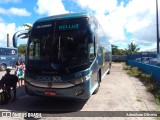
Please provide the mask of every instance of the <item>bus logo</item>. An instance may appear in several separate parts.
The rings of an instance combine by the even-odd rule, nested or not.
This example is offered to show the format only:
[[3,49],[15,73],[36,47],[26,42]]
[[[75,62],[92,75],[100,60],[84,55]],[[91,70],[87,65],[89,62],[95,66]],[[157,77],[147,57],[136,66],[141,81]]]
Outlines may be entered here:
[[15,54],[15,50],[13,50],[10,52],[14,55]]
[[68,30],[79,29],[79,24],[72,24],[68,25],[62,25],[58,27],[60,31],[61,30]]
[[47,88],[51,88],[52,87],[52,83],[49,82],[47,86],[49,87]]
[[62,82],[61,77],[59,76],[54,76],[52,77],[53,79],[52,78],[53,82]]

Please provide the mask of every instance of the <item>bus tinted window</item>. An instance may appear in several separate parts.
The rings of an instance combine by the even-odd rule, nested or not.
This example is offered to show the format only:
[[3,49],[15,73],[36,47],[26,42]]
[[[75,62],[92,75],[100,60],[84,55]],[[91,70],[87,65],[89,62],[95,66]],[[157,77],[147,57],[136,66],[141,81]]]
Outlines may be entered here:
[[54,23],[52,22],[44,22],[46,23],[42,22],[38,22],[40,23],[36,23],[33,27],[31,34],[31,36],[37,36],[42,34],[46,34],[54,31],[53,28],[54,30]]

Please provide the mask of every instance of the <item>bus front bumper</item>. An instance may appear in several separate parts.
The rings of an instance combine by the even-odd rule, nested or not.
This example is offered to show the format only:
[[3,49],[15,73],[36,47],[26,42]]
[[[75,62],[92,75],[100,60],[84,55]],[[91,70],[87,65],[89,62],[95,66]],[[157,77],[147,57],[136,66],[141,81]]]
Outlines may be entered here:
[[74,87],[64,88],[45,88],[34,86],[26,82],[25,83],[25,90],[27,94],[34,96],[46,96],[58,98],[62,98],[77,99],[88,100],[91,95],[90,90],[90,86],[89,82],[91,81],[88,80],[86,81],[85,82],[78,85],[72,86]]

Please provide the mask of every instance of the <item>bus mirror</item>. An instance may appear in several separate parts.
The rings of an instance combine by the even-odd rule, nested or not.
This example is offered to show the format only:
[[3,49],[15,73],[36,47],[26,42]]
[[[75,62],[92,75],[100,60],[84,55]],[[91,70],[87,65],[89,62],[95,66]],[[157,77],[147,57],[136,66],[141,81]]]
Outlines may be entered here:
[[17,48],[18,40],[18,38],[20,38],[25,35],[29,33],[29,30],[21,30],[23,31],[19,31],[14,34],[12,39],[13,41],[13,47]]

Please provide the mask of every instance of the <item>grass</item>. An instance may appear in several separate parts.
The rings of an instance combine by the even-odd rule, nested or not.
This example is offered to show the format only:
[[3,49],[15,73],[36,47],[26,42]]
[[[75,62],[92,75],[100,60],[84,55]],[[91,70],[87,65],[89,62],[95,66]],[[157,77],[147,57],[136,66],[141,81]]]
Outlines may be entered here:
[[[145,85],[148,90],[149,91],[154,95],[156,103],[159,105],[160,105],[160,85],[156,83],[156,81],[152,76],[152,75],[144,73],[145,72],[140,71],[137,67],[133,67],[125,64],[123,64],[123,69],[126,70],[127,70],[127,74],[133,77],[135,77],[142,81],[144,85]],[[139,101],[139,99],[136,100]]]
[[130,65],[126,65],[126,63],[123,63],[123,69],[126,70],[131,70],[131,66]]
[[157,117],[156,120],[160,120],[160,117]]

